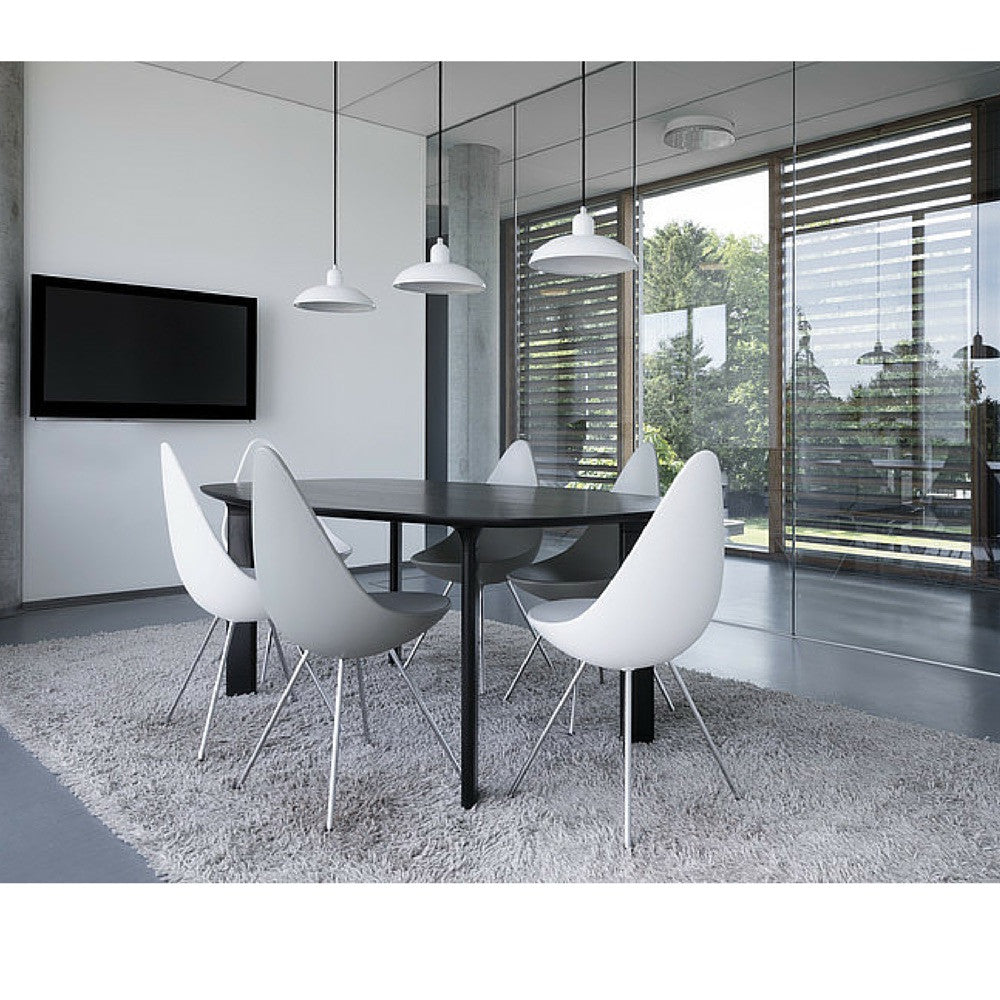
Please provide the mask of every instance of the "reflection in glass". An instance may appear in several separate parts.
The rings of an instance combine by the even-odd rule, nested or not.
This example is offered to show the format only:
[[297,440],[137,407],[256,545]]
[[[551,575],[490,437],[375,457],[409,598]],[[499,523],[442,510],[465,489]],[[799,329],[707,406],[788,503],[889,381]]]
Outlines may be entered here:
[[705,447],[717,452],[723,469],[729,545],[766,551],[769,547],[768,502],[769,350],[768,172],[757,170],[643,198],[643,311],[641,322],[643,437],[653,442],[660,459],[661,485],[666,488],[688,456]]

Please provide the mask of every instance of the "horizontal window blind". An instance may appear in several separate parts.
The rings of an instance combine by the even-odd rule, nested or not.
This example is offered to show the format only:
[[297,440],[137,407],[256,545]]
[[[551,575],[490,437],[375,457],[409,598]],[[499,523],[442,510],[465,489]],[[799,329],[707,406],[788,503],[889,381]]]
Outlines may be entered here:
[[786,304],[794,286],[796,320],[791,377],[794,388],[796,543],[799,555],[854,560],[874,567],[889,562],[966,573],[970,567],[970,455],[968,431],[968,377],[964,364],[952,355],[967,342],[971,297],[977,293],[973,276],[972,133],[970,116],[959,116],[804,155],[783,163],[781,209],[785,256]]
[[[517,434],[530,442],[542,484],[597,488],[611,486],[618,472],[618,397],[619,277],[570,277],[540,273],[528,267],[532,252],[550,239],[570,234],[574,211],[538,213],[518,220],[516,248],[516,329]],[[618,214],[615,202],[590,204],[597,234],[617,238]]]

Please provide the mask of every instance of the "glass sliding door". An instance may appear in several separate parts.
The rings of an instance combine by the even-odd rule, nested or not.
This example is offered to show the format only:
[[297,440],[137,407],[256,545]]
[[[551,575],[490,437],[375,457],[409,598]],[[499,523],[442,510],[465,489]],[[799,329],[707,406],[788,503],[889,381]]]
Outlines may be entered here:
[[639,330],[642,436],[655,445],[660,461],[662,487],[666,488],[685,460],[703,447],[717,453],[723,470],[727,541],[730,553],[768,557],[764,562],[729,560],[720,617],[783,631],[789,629],[788,580],[781,552],[781,456],[773,446],[774,399],[771,386],[775,360],[781,353],[781,331],[772,308],[772,258],[770,242],[773,169],[767,161],[747,169],[643,195],[640,205],[643,240],[641,313]]

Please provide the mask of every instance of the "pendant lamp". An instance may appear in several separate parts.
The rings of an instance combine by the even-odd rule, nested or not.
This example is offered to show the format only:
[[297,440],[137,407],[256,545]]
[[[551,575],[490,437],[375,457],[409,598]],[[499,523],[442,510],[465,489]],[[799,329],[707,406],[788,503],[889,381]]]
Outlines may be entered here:
[[[586,164],[586,92],[585,63],[581,63],[581,209],[573,219],[571,235],[556,237],[535,250],[529,260],[529,267],[544,273],[573,276],[595,276],[622,273],[638,269],[636,255],[621,243],[604,236],[595,235],[594,217],[585,208]],[[633,128],[635,123],[636,110],[633,104]]]
[[355,313],[373,311],[376,305],[367,295],[358,289],[344,283],[342,272],[337,262],[338,250],[338,184],[339,162],[338,109],[338,87],[339,65],[335,60],[333,67],[333,231],[332,239],[333,265],[327,273],[325,284],[308,287],[294,299],[293,305],[304,310],[333,313]]
[[410,266],[399,273],[392,284],[397,289],[416,293],[445,295],[458,294],[475,294],[483,292],[486,286],[482,278],[472,270],[461,265],[451,262],[449,248],[443,239],[443,205],[442,186],[443,150],[443,63],[438,62],[438,233],[436,243],[431,247],[428,261]]
[[873,349],[864,353],[856,359],[856,364],[863,365],[868,365],[887,364],[892,362],[898,360],[894,352],[884,350],[877,332],[875,342]]
[[[954,352],[953,357],[960,360],[991,360],[1000,357],[1000,350],[993,345],[985,342],[979,330],[979,293],[978,284],[979,262],[979,202],[976,201],[976,240],[974,270],[977,280],[975,311],[975,326],[976,330],[971,344],[965,345]],[[971,300],[971,278],[970,280],[969,295]]]
[[881,234],[877,224],[875,228],[876,240],[876,336],[872,350],[865,352],[857,358],[855,363],[859,365],[884,365],[900,360],[893,351],[884,349],[880,339],[881,311]]

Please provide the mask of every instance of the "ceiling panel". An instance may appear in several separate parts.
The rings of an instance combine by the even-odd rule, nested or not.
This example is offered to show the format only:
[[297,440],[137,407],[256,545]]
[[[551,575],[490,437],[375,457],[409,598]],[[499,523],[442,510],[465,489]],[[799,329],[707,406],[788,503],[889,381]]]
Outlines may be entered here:
[[349,108],[353,103],[396,83],[403,81],[427,67],[434,65],[429,62],[340,62],[340,103],[342,108]]
[[[789,147],[792,141],[792,64],[788,62],[645,62],[638,65],[638,178],[642,184]],[[513,147],[511,102],[517,101],[518,209],[574,202],[579,196],[580,64],[571,62],[458,62],[445,64],[443,106],[445,125],[445,151],[461,141],[493,145],[501,151],[501,196],[508,213],[512,186],[510,163]],[[797,139],[804,142],[1000,93],[1000,63],[935,62],[833,63],[796,63]],[[341,103],[347,115],[431,137],[437,129],[437,63],[429,62],[346,62],[341,67]],[[630,63],[587,63],[587,190],[596,193],[627,186],[631,177],[632,68]],[[330,63],[219,63],[154,63],[172,70],[330,110]],[[715,114],[735,121],[737,142],[726,150],[678,154],[661,143],[667,120],[681,114]],[[436,199],[436,144],[428,142],[428,195]]]
[[243,62],[226,75],[222,83],[328,111],[332,110],[332,64],[328,62]]
[[240,64],[237,62],[231,61],[227,62],[149,62],[148,65],[209,80],[215,80],[234,67]]
[[426,136],[437,129],[437,73],[433,63],[425,68],[403,79],[383,87],[370,95],[352,102],[347,114],[389,127]]

